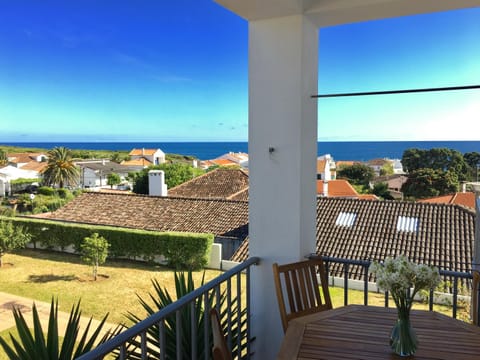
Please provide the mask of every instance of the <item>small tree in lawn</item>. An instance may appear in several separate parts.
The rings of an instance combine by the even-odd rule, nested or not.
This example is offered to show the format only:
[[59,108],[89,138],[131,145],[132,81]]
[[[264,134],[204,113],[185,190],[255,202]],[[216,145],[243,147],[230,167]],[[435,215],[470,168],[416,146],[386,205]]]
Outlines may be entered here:
[[111,173],[107,175],[107,184],[111,186],[112,189],[113,187],[113,185],[117,185],[120,184],[121,180],[120,175],[116,173]]
[[31,240],[31,235],[25,231],[22,227],[18,226],[14,226],[11,221],[0,221],[0,267],[4,266],[3,265],[3,256],[7,253],[15,249],[22,248]]
[[104,263],[108,255],[108,249],[110,245],[106,239],[102,237],[97,233],[93,233],[90,237],[85,237],[81,245],[81,255],[82,260],[88,264],[93,266],[93,276],[95,281],[97,280],[98,266]]

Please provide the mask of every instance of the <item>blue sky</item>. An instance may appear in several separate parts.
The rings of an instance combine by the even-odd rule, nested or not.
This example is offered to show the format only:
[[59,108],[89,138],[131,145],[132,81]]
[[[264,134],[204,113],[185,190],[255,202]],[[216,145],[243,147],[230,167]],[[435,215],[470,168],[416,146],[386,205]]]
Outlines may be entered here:
[[[210,0],[140,1],[72,0],[66,1],[0,0],[0,141],[246,141],[248,116],[248,43],[246,22]],[[480,84],[480,8],[331,27],[320,30],[319,93],[401,89],[406,88]],[[319,100],[319,139],[324,140],[479,140],[478,134],[471,130],[480,121],[480,90],[460,92]]]

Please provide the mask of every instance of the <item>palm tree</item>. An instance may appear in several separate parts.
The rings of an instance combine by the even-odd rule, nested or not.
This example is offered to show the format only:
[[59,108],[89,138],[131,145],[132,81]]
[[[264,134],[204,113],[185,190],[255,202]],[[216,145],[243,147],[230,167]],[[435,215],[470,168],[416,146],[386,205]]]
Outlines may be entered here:
[[74,185],[78,183],[80,173],[78,168],[75,165],[72,159],[72,154],[70,149],[63,147],[56,147],[48,152],[48,161],[47,166],[43,174],[43,179],[45,184],[53,186],[58,184],[60,188],[63,188],[65,184]]
[[0,166],[4,166],[8,164],[8,159],[6,151],[0,149]]

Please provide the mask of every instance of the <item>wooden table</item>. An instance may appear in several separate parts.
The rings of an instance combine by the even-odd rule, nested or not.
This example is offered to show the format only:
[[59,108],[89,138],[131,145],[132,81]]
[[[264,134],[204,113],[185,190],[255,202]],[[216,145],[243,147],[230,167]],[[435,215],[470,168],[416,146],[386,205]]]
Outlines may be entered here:
[[[396,308],[390,308],[356,305],[351,305],[310,315],[290,321],[277,360],[293,359],[363,359],[367,360],[398,359],[403,359],[392,353],[389,344],[389,335],[397,317]],[[419,342],[416,354],[408,359],[442,359],[449,360],[480,359],[480,327],[469,324],[435,312],[412,310],[411,315],[411,323],[417,334]]]

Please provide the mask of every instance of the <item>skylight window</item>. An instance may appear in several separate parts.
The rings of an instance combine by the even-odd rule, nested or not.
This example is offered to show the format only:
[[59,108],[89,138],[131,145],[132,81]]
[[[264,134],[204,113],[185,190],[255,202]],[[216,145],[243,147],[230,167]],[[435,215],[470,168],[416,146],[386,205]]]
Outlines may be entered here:
[[354,225],[357,215],[356,213],[340,212],[340,213],[337,218],[335,225],[340,226],[351,227]]
[[419,219],[415,217],[398,216],[397,227],[397,231],[412,232],[418,232]]

